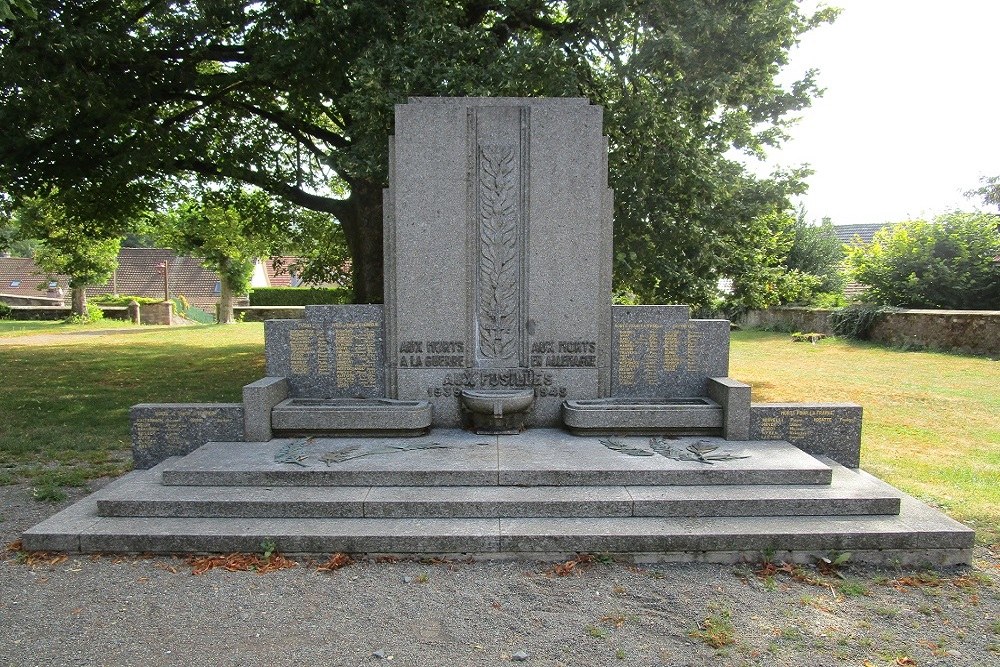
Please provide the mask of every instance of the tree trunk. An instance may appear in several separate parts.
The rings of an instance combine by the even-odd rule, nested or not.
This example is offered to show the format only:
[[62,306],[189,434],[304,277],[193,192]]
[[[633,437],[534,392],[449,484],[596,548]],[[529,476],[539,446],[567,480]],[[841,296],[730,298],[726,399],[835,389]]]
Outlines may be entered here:
[[383,213],[382,184],[362,180],[353,185],[348,210],[340,218],[352,259],[352,278],[355,303],[382,303],[384,286],[383,245]]
[[71,287],[72,303],[72,313],[81,317],[86,316],[87,310],[86,287]]
[[235,320],[233,310],[234,301],[232,288],[223,272],[220,278],[220,298],[218,314],[218,320],[219,324],[232,324]]

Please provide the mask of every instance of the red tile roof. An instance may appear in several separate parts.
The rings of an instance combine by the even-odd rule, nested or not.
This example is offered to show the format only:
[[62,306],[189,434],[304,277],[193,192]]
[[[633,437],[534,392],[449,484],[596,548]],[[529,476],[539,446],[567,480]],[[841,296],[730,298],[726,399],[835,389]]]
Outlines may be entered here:
[[30,297],[43,297],[58,298],[58,294],[53,290],[61,288],[68,293],[68,276],[52,275],[51,280],[57,282],[57,287],[50,291],[48,286],[50,276],[40,270],[31,258],[0,257],[0,294]]
[[[164,298],[163,276],[157,272],[157,266],[164,261],[168,262],[168,291],[171,299],[182,295],[192,304],[213,313],[219,298],[219,275],[203,267],[200,259],[177,255],[171,250],[151,248],[122,248],[119,255],[119,264],[112,279],[106,285],[87,288],[88,296],[115,293],[125,295]],[[0,257],[0,294],[37,297],[55,296],[47,290],[47,275],[38,268],[32,259]],[[52,277],[69,297],[68,277],[60,275]]]
[[171,299],[182,295],[191,303],[201,308],[213,311],[219,299],[219,275],[203,267],[199,258],[176,255],[172,250],[153,248],[122,248],[119,255],[119,264],[112,280],[102,286],[88,288],[88,295],[116,293],[125,295],[164,298],[163,276],[157,272],[157,266],[166,261],[168,265],[168,294]]
[[268,286],[273,287],[292,287],[301,285],[301,279],[297,276],[292,274],[289,267],[300,259],[293,256],[282,256],[280,257],[273,257],[263,262],[268,282]]

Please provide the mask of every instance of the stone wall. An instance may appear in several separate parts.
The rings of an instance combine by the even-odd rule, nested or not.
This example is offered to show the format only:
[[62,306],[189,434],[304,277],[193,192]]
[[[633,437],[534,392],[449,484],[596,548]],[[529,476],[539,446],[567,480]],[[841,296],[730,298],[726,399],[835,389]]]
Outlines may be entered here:
[[168,325],[172,324],[173,314],[173,303],[168,301],[149,304],[142,304],[140,307],[140,320],[142,324],[155,325]]
[[5,303],[11,306],[49,306],[60,307],[65,305],[65,299],[61,298],[54,298],[35,296],[14,295],[8,294],[0,294],[0,303]]
[[[908,309],[883,314],[871,333],[872,341],[894,346],[934,349],[1000,357],[1000,311],[942,310]],[[750,311],[739,322],[741,326],[786,331],[833,333],[828,319],[833,310],[796,307],[785,307],[759,311]]]
[[966,311],[904,310],[885,314],[872,330],[871,340],[894,346],[924,347],[997,357],[1000,353],[1000,311]]
[[829,316],[832,310],[800,307],[784,307],[765,310],[753,310],[746,313],[738,322],[742,327],[791,332],[812,332],[829,334],[833,333],[829,323]]

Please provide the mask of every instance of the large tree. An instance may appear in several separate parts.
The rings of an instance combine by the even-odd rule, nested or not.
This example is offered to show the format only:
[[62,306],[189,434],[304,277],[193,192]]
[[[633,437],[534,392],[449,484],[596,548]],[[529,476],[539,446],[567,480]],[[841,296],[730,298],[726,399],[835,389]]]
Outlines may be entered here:
[[203,259],[203,264],[220,275],[220,298],[218,316],[219,323],[228,324],[234,321],[234,296],[247,294],[250,288],[256,259],[280,253],[284,239],[283,230],[276,224],[283,208],[261,191],[247,191],[237,186],[224,189],[202,189],[190,187],[181,192],[176,204],[167,211],[153,216],[151,229],[159,244]]
[[34,251],[34,261],[45,273],[68,275],[72,295],[72,312],[79,317],[87,317],[86,287],[105,284],[117,268],[121,239],[104,235],[99,221],[89,218],[81,218],[66,209],[55,192],[47,196],[26,199],[16,213],[16,220],[20,231],[25,238],[40,240],[40,244]]
[[816,92],[811,73],[785,89],[775,79],[800,34],[834,13],[803,14],[795,0],[454,0],[236,1],[34,0],[37,17],[21,13],[3,21],[0,31],[0,125],[18,130],[0,136],[0,180],[14,199],[58,187],[79,216],[93,210],[123,227],[134,212],[151,206],[164,179],[197,177],[240,181],[338,221],[350,250],[356,300],[378,301],[382,291],[382,190],[387,180],[387,138],[392,130],[392,107],[412,95],[582,95],[605,107],[612,179],[616,194],[616,283],[646,298],[706,303],[718,276],[756,270],[759,256],[742,250],[773,235],[770,225],[788,208],[788,195],[801,185],[797,174],[758,181],[725,155],[734,146],[756,154],[780,139],[789,113],[805,106]]

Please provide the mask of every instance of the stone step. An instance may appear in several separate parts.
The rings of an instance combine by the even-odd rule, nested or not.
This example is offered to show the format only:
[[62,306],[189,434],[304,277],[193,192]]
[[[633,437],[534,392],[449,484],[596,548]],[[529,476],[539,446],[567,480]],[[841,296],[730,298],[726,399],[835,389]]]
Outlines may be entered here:
[[658,449],[673,456],[694,458],[687,447],[718,447],[707,456],[728,455],[746,457],[708,463],[670,458],[650,450],[649,437],[577,437],[555,429],[535,429],[518,435],[486,436],[444,429],[424,438],[343,438],[279,439],[264,443],[208,443],[163,471],[163,484],[186,486],[558,486],[726,485],[828,485],[832,476],[830,467],[784,441],[731,441],[710,437],[688,437],[665,441]]
[[[787,560],[804,560],[837,552],[852,552],[852,560],[938,566],[970,561],[974,532],[913,498],[902,494],[899,516],[703,517],[523,518],[488,519],[306,518],[126,518],[97,516],[97,502],[130,483],[131,474],[25,532],[23,546],[29,550],[80,552],[148,552],[155,553],[260,551],[264,542],[272,542],[282,553],[336,553],[413,555],[464,554],[481,557],[553,558],[578,553],[615,553],[639,560],[708,560],[724,562],[755,561],[766,555]],[[866,476],[866,483],[883,484]]]
[[754,516],[772,516],[898,514],[899,494],[879,488],[845,468],[835,465],[832,486],[807,485],[785,486],[749,485],[707,486],[550,486],[528,487],[494,486],[410,487],[326,487],[161,486],[158,472],[140,471],[128,483],[97,501],[98,515],[112,517],[345,518],[452,518]]

